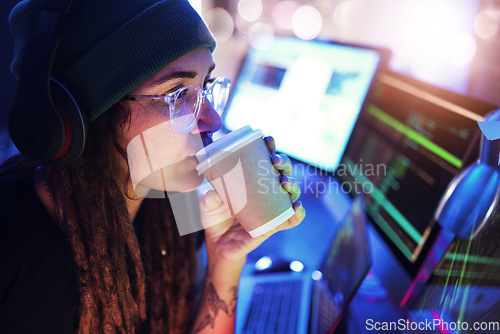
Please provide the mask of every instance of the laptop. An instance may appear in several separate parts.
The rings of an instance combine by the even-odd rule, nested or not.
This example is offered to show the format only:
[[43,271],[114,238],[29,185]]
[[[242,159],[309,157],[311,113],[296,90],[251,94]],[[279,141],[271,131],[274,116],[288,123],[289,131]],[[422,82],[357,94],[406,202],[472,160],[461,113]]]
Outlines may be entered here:
[[366,227],[367,219],[365,214],[363,196],[358,196],[353,201],[350,209],[346,217],[339,225],[323,258],[321,266],[315,270],[309,270],[262,274],[243,275],[240,282],[237,310],[237,324],[236,333],[252,334],[273,333],[298,333],[327,334],[332,333],[339,324],[349,304],[371,267],[371,259]]

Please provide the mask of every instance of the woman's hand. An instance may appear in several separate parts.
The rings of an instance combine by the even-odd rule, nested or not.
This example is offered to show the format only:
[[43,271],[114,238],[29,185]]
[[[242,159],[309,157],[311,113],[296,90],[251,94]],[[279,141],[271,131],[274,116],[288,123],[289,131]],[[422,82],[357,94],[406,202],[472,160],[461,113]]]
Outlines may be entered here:
[[205,228],[205,239],[209,261],[223,261],[242,265],[246,259],[246,255],[257,247],[270,236],[280,230],[284,230],[298,225],[305,218],[305,210],[298,199],[300,196],[300,188],[290,176],[292,169],[292,165],[288,156],[281,154],[276,154],[275,143],[273,137],[266,137],[264,140],[271,154],[271,160],[274,167],[280,172],[281,178],[281,185],[290,195],[295,213],[292,217],[277,227],[261,236],[253,238],[243,228],[234,217],[228,219],[219,223],[220,217],[227,217],[228,207],[214,190],[210,190],[200,197],[200,205],[202,224],[209,227]]

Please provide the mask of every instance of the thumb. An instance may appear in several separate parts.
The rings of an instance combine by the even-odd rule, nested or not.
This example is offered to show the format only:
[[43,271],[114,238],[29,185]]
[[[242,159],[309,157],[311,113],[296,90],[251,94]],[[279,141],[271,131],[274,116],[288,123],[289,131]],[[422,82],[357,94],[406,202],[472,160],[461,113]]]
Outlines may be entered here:
[[207,212],[212,211],[218,208],[222,205],[223,202],[221,198],[217,192],[213,190],[209,190],[200,196],[200,209],[203,211]]
[[228,206],[222,199],[216,191],[212,190],[208,190],[208,191],[201,195],[199,200],[200,202],[200,209],[202,225],[206,228],[216,225],[227,220],[232,217]]

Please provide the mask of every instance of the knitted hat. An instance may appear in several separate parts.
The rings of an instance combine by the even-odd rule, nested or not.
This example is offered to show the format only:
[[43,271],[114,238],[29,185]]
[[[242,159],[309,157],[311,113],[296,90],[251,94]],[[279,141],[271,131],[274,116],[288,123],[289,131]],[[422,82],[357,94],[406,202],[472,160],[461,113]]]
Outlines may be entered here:
[[[63,80],[65,84],[75,97],[82,111],[93,121],[129,92],[168,64],[180,57],[196,49],[206,47],[213,51],[215,47],[215,42],[206,25],[187,0],[74,0],[69,14],[61,19],[58,27],[61,38],[53,66],[53,73]],[[14,58],[10,68],[17,78],[20,70],[20,63],[25,47],[28,34],[36,30],[41,11],[39,0],[25,0],[18,4],[12,11],[9,18],[15,41]]]

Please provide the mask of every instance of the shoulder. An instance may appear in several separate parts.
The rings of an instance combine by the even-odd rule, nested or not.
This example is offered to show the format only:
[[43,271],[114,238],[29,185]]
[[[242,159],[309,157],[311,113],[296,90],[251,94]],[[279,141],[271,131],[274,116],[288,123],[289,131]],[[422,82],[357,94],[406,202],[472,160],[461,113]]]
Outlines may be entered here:
[[[74,324],[78,297],[74,288],[75,280],[74,273],[71,266],[71,253],[67,245],[64,234],[50,218],[48,214],[44,209],[35,191],[32,179],[32,171],[28,170],[0,176],[0,273],[0,332],[27,332],[32,332],[34,323],[23,320],[25,315],[38,320],[39,328],[48,328],[52,326],[74,328]],[[16,330],[10,331],[5,331],[6,328]]]
[[[0,176],[0,234],[7,238],[11,237],[6,232],[13,232],[13,229],[25,228],[25,222],[31,223],[33,218],[42,218],[41,211],[41,204],[35,191],[32,179],[32,170],[23,170]],[[0,239],[3,239],[0,235]]]
[[25,170],[0,176],[0,270],[5,273],[15,271],[17,267],[36,260],[41,254],[59,243],[64,243],[64,235],[50,217],[43,207],[34,189],[31,170]]
[[31,170],[24,170],[0,176],[0,266],[10,262],[24,254],[32,245],[37,243],[37,239],[44,238],[43,230],[48,228],[50,219],[44,210],[36,194],[33,183]]
[[33,245],[37,244],[45,238],[49,237],[64,240],[63,232],[59,228],[52,220],[44,208],[35,190],[32,170],[24,170],[0,175],[0,250],[25,248],[29,245]]
[[0,176],[0,199],[2,200],[0,203],[0,208],[4,208],[8,204],[12,203],[12,201],[24,192],[26,188],[32,185],[32,170],[22,170],[20,171],[14,171],[10,173],[6,173]]

